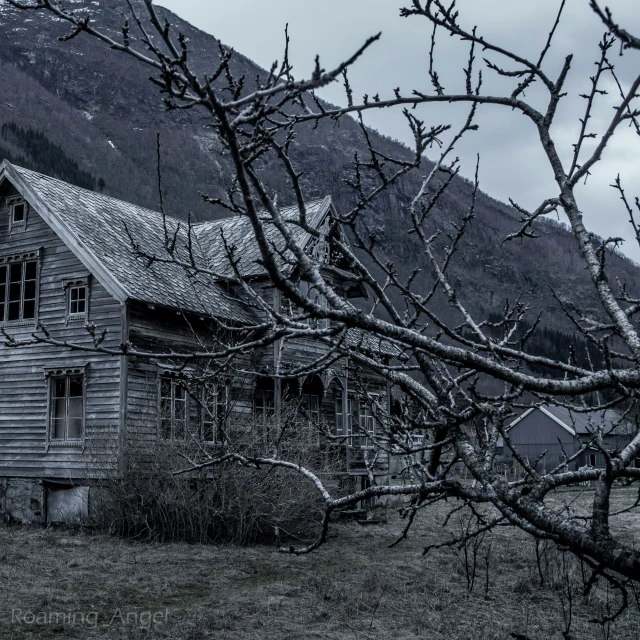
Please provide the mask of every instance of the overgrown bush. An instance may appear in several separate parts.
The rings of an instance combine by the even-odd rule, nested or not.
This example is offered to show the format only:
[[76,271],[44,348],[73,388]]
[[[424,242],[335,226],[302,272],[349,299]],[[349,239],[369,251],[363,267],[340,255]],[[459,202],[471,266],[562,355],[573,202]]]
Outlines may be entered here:
[[93,523],[121,537],[151,541],[223,542],[237,544],[263,543],[272,544],[289,540],[304,540],[316,533],[322,516],[319,496],[310,483],[297,474],[278,469],[251,470],[236,464],[225,464],[182,475],[174,475],[175,470],[187,466],[177,447],[166,443],[159,443],[142,459],[139,454],[129,453],[120,460],[120,472],[102,482],[91,509]]

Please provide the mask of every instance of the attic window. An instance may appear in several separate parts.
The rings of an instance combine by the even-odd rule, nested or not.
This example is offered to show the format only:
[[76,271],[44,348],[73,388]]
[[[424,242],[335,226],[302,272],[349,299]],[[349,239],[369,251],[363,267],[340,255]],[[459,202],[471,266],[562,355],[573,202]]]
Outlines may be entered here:
[[10,213],[11,231],[18,230],[24,230],[26,226],[28,207],[27,203],[22,198],[16,199],[10,202]]

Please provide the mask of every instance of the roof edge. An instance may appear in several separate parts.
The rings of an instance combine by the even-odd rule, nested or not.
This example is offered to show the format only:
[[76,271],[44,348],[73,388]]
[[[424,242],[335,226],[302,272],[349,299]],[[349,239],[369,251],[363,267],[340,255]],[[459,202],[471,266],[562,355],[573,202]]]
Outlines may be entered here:
[[543,406],[539,406],[539,410],[569,432],[571,435],[576,436],[576,429],[568,425],[558,418],[550,411]]
[[0,164],[0,182],[4,179],[8,179],[30,204],[67,246],[87,267],[100,281],[107,291],[119,302],[125,302],[130,296],[122,285],[100,261],[97,257],[78,240],[64,222],[53,213],[46,203],[30,186],[22,177],[16,169],[7,159]]

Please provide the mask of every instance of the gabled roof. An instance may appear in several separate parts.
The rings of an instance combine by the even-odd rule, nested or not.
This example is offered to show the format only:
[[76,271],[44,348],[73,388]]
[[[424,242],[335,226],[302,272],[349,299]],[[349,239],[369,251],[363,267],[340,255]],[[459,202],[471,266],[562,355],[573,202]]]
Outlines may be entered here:
[[[194,224],[194,232],[212,271],[229,276],[235,275],[229,262],[225,246],[234,247],[240,272],[246,277],[266,275],[266,271],[260,262],[261,256],[259,248],[255,240],[250,221],[247,217],[236,216],[234,217]],[[319,227],[332,206],[331,197],[326,198],[305,204],[308,225],[315,228]],[[305,246],[310,239],[310,234],[301,229],[296,222],[299,218],[297,205],[280,209],[281,214],[290,224],[291,231],[298,244]],[[265,222],[265,233],[267,240],[271,241],[279,251],[284,247],[283,239],[273,224]]]
[[[179,265],[141,259],[132,248],[131,238],[147,253],[162,258],[167,258],[162,214],[158,212],[81,188],[17,166],[6,161],[0,164],[0,183],[9,180],[112,295],[121,302],[130,299],[244,323],[254,323],[256,318],[252,310],[237,299],[229,296],[223,287],[212,277],[201,274],[192,277]],[[243,270],[249,275],[265,273],[259,262],[259,251],[247,218],[235,217],[193,226],[192,252],[197,265],[233,276],[225,251],[222,236],[237,248]],[[188,231],[185,222],[166,216],[169,234],[177,233],[176,249],[187,259]],[[318,225],[331,206],[330,197],[308,204],[310,225]],[[296,226],[298,239],[304,243],[308,241],[308,235]],[[283,209],[284,217],[293,218],[295,208]],[[267,235],[276,235],[272,226]]]
[[565,407],[546,404],[529,408],[506,427],[510,430],[527,416],[534,411],[540,411],[553,421],[573,435],[588,435],[593,433],[598,426],[603,425],[604,434],[617,433],[624,431],[625,423],[620,414],[611,409],[603,410],[597,410],[587,413],[571,411]]

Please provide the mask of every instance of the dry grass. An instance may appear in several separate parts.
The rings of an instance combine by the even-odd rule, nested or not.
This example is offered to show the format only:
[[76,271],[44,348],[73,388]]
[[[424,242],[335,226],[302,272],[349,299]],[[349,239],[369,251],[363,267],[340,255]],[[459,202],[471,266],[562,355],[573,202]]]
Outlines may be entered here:
[[[4,639],[73,638],[263,639],[391,639],[505,639],[514,631],[533,639],[561,638],[568,602],[562,591],[561,555],[550,552],[545,584],[540,586],[534,543],[514,530],[503,529],[492,536],[488,590],[485,590],[484,545],[474,591],[469,594],[460,552],[448,549],[421,556],[423,545],[442,538],[443,506],[424,514],[408,541],[389,550],[388,546],[402,525],[390,512],[390,524],[363,527],[354,523],[335,525],[329,545],[307,557],[286,557],[269,548],[131,543],[97,534],[64,530],[25,528],[0,528],[0,637]],[[574,594],[572,638],[640,638],[640,616],[636,601],[615,625],[604,629],[587,621],[607,608],[607,590],[603,584],[586,600]],[[59,624],[29,624],[12,622],[12,609],[35,612],[95,612],[98,624]],[[166,624],[148,625],[144,615],[124,623],[119,617],[106,627],[118,608],[122,615],[169,610]],[[620,525],[632,539],[640,530],[639,516],[624,516]],[[632,502],[632,492],[620,490],[615,499],[620,504]],[[571,565],[574,580],[580,567]]]

